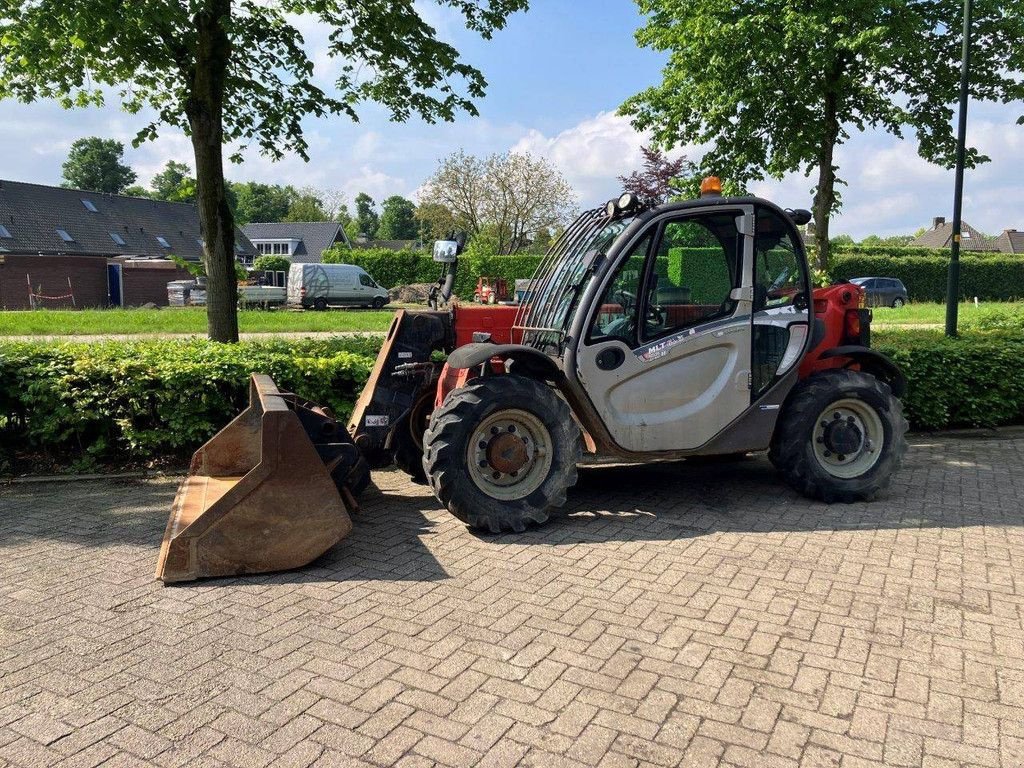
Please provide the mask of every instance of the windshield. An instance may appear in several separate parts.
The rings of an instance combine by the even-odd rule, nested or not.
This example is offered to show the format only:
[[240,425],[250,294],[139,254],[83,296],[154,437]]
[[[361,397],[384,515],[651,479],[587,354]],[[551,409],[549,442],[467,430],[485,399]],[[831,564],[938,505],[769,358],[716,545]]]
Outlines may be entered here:
[[616,239],[633,221],[633,217],[609,220],[603,209],[594,209],[581,215],[552,246],[534,274],[529,301],[521,308],[516,320],[516,327],[523,330],[523,343],[539,347],[560,346],[584,288],[591,275],[591,261],[585,257],[592,252],[606,253]]

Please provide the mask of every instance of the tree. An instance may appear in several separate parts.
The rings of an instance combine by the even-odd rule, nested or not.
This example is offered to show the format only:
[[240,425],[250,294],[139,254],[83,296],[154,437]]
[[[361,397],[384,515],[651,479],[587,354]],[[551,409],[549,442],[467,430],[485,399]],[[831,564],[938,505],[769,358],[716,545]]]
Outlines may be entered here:
[[288,187],[292,194],[284,221],[299,222],[314,222],[331,221],[332,217],[325,207],[317,192],[311,188],[307,188],[297,191]]
[[425,184],[421,199],[422,205],[439,205],[451,211],[455,227],[476,237],[486,227],[491,228],[497,254],[511,254],[528,247],[531,235],[541,229],[558,227],[575,213],[575,196],[570,186],[558,170],[547,160],[524,154],[496,154],[486,158],[478,158],[459,151],[441,160],[437,171]]
[[113,139],[104,139],[97,137],[87,137],[76,140],[71,146],[67,159],[62,166],[63,178],[62,186],[104,193],[119,194],[136,180],[136,173],[128,166],[121,163],[124,147],[122,143]]
[[[957,100],[960,64],[961,0],[866,0],[856,3],[837,3],[833,0],[744,0],[726,3],[715,0],[637,0],[648,22],[636,35],[640,45],[671,53],[660,83],[628,99],[621,108],[638,129],[652,129],[655,141],[666,148],[681,143],[714,144],[702,160],[702,169],[742,182],[799,171],[818,174],[812,201],[820,266],[828,266],[830,217],[840,204],[835,150],[855,131],[879,127],[901,138],[906,128],[916,132],[920,156],[948,167],[954,159],[951,104]],[[1024,98],[1024,79],[1016,75],[1024,63],[1024,16],[1018,2],[976,1],[971,92],[973,99],[1011,101]],[[985,159],[972,148],[967,155],[970,166]]]
[[416,208],[417,235],[421,241],[428,242],[446,238],[457,229],[454,215],[451,210],[444,205],[437,203],[421,202]]
[[417,222],[415,216],[416,210],[413,202],[399,195],[393,195],[383,201],[379,226],[376,235],[379,240],[409,240],[416,239],[418,234]]
[[[197,175],[197,206],[204,237],[208,282],[207,301],[208,333],[213,340],[236,341],[238,336],[234,266],[234,223],[223,170],[223,145],[243,148],[252,144],[275,159],[292,150],[307,160],[302,117],[341,114],[355,119],[357,105],[370,100],[384,105],[393,120],[404,121],[416,114],[428,122],[453,119],[459,110],[477,114],[472,100],[483,97],[486,83],[480,71],[462,61],[456,47],[440,40],[415,3],[380,0],[293,0],[289,3],[251,0],[156,0],[141,4],[79,2],[72,0],[0,1],[0,98],[13,97],[27,102],[41,97],[54,98],[64,107],[102,104],[107,93],[117,93],[126,111],[154,115],[135,140],[154,139],[161,125],[182,129],[191,140]],[[434,0],[462,15],[466,27],[486,38],[504,26],[508,14],[525,8],[528,0]],[[317,24],[328,32],[327,55],[341,62],[335,94],[327,94],[316,83],[317,71],[299,29]]]
[[284,220],[287,215],[292,198],[290,188],[277,185],[270,185],[257,182],[244,182],[231,185],[237,197],[237,218],[240,223],[245,224],[253,222],[279,222]]
[[154,176],[151,182],[151,198],[159,200],[177,202],[194,202],[196,197],[196,179],[191,176],[191,170],[185,163],[169,160],[159,173]]
[[642,203],[653,206],[666,202],[674,196],[678,196],[680,192],[678,181],[681,177],[692,176],[696,168],[684,155],[672,161],[657,147],[644,146],[640,148],[644,158],[642,170],[633,172],[627,176],[619,176],[618,180],[622,183],[624,191],[633,193]]
[[288,271],[291,265],[291,260],[285,256],[277,255],[261,255],[256,258],[253,263],[253,269],[256,271],[269,271],[273,272],[280,271]]
[[372,197],[364,192],[360,192],[355,199],[357,231],[359,234],[367,239],[374,239],[379,225],[379,216],[376,211],[376,204]]

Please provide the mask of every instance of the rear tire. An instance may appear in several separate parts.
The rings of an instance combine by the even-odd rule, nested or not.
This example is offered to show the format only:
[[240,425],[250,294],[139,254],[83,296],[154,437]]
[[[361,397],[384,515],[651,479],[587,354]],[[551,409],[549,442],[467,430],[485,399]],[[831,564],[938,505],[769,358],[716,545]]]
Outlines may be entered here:
[[892,308],[897,309],[901,308],[905,305],[905,301],[901,298],[898,297],[893,300]]
[[436,496],[455,517],[472,527],[498,533],[504,530],[523,532],[529,524],[546,523],[551,509],[564,505],[567,491],[577,480],[576,463],[582,458],[581,435],[568,406],[546,384],[521,376],[507,374],[481,378],[449,393],[442,405],[434,411],[424,437],[423,469]]
[[908,426],[899,400],[893,396],[888,385],[866,373],[842,369],[816,374],[798,384],[787,400],[772,440],[769,458],[791,486],[804,495],[830,503],[836,501],[847,503],[871,499],[888,485],[901,463],[907,448],[905,436]]

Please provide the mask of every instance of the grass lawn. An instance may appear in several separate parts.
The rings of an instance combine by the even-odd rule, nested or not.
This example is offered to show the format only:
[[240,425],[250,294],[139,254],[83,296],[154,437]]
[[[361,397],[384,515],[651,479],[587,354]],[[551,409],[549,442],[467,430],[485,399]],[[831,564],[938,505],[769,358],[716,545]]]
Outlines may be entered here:
[[[922,325],[931,324],[944,325],[946,308],[944,304],[932,303],[912,303],[898,309],[880,307],[872,309],[875,323],[893,325]],[[968,323],[973,319],[979,319],[986,316],[1011,314],[1024,315],[1024,302],[982,302],[977,308],[973,302],[962,302],[958,310],[958,323]]]
[[[190,308],[140,309],[0,311],[0,336],[23,335],[84,335],[206,333],[206,313],[204,308]],[[240,331],[244,333],[275,332],[342,332],[387,330],[395,311],[389,310],[336,310],[317,312],[239,310]]]

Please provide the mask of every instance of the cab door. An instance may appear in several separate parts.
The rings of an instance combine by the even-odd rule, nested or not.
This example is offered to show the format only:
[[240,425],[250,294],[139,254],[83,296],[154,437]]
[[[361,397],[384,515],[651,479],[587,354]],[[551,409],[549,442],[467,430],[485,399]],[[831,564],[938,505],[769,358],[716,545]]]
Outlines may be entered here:
[[750,407],[752,280],[754,207],[744,205],[726,208],[718,206],[668,213],[653,222],[629,244],[600,288],[601,296],[588,321],[588,329],[576,348],[576,373],[614,441],[625,450],[634,452],[691,450],[706,443]]

